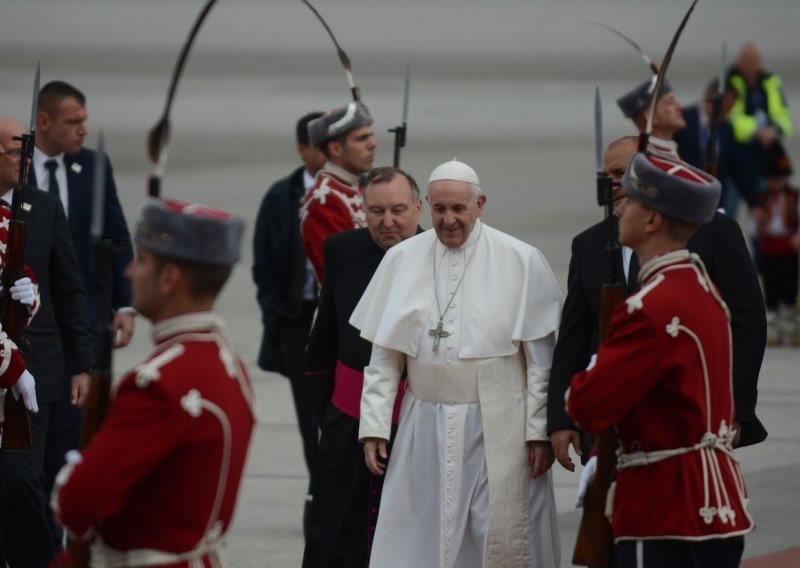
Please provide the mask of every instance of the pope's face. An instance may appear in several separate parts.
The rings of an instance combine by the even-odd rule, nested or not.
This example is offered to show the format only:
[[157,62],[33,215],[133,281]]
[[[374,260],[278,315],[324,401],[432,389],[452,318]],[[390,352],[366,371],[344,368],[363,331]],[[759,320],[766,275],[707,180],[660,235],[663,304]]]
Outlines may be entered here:
[[429,186],[427,199],[431,208],[433,226],[439,240],[448,248],[455,248],[461,246],[468,238],[482,212],[486,199],[485,195],[481,194],[474,196],[470,185],[464,181],[446,180],[433,181]]
[[39,134],[46,142],[48,148],[54,155],[61,152],[68,154],[74,154],[78,153],[88,132],[86,125],[88,114],[85,107],[76,99],[72,97],[67,97],[56,103],[51,111],[42,111],[43,116],[39,124]]
[[653,118],[653,128],[662,132],[666,131],[671,135],[685,127],[686,123],[682,116],[682,107],[675,96],[674,93],[670,92],[659,99],[656,105],[655,112]]
[[376,244],[385,250],[412,236],[416,233],[422,210],[422,199],[414,200],[412,190],[407,179],[402,175],[395,175],[393,179],[385,183],[372,183],[365,189],[364,198],[368,230]]

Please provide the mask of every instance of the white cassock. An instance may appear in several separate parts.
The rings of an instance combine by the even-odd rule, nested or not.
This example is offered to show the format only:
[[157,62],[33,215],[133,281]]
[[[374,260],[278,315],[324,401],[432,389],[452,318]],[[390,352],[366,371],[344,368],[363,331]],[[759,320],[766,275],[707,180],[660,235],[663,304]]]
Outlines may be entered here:
[[[548,263],[538,250],[478,221],[462,247],[447,249],[431,229],[390,248],[349,321],[374,345],[370,365],[365,370],[359,437],[390,438],[392,407],[402,369],[407,369],[408,387],[385,481],[370,565],[378,568],[409,567],[475,568],[548,567],[560,565],[560,545],[551,473],[531,480],[526,440],[546,440],[546,397],[552,353],[563,298]],[[448,336],[440,338],[437,352],[430,331],[436,329],[440,319]]]

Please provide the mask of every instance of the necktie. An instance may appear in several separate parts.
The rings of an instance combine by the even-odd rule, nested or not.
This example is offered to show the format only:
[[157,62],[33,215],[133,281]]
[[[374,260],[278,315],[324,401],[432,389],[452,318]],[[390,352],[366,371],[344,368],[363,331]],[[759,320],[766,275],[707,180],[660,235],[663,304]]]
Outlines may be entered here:
[[48,169],[49,173],[48,190],[50,194],[54,195],[60,199],[60,191],[58,183],[55,172],[58,167],[58,163],[55,159],[50,159],[45,162],[45,167]]
[[631,295],[639,290],[638,275],[639,275],[640,267],[637,255],[634,251],[631,256],[628,273],[627,284],[628,291]]

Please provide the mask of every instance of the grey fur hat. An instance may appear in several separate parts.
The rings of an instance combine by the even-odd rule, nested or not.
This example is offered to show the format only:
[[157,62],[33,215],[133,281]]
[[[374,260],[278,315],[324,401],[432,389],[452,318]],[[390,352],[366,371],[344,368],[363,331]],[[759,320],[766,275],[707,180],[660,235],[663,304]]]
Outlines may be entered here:
[[240,259],[241,242],[244,230],[244,222],[241,218],[225,211],[201,205],[171,200],[149,198],[142,204],[141,215],[136,231],[135,241],[139,246],[161,256],[177,260],[214,265],[232,265]]
[[639,201],[646,206],[669,216],[691,223],[705,223],[711,220],[718,206],[721,190],[720,182],[712,176],[688,164],[666,156],[647,153],[637,153],[633,158],[622,180],[623,189],[628,196]]
[[354,101],[345,106],[336,108],[313,120],[308,125],[309,138],[311,145],[320,148],[331,139],[338,137],[358,128],[371,125],[373,120],[367,108],[363,103]]
[[[618,98],[616,102],[626,118],[631,118],[640,112],[647,109],[657,78],[655,74],[651,78],[645,81],[632,90]],[[666,79],[662,82],[659,98],[673,91],[672,87]]]

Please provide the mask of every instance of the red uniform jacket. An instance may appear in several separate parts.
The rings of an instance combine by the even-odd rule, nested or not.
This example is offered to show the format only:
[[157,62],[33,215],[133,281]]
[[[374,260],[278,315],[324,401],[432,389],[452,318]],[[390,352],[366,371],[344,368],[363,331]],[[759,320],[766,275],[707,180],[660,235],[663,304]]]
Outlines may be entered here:
[[683,249],[651,260],[641,268],[642,290],[622,303],[613,314],[610,335],[598,350],[595,366],[574,376],[567,397],[567,411],[583,429],[596,433],[616,424],[620,447],[611,526],[616,539],[667,538],[694,540],[740,535],[753,529],[753,521],[748,511],[746,491],[739,466],[731,448],[733,411],[729,315],[725,306],[698,257]]
[[158,324],[154,329],[156,348],[148,360],[134,368],[122,379],[101,429],[92,440],[79,463],[66,465],[58,477],[52,505],[61,522],[72,534],[84,539],[99,536],[92,548],[93,559],[120,562],[112,565],[152,566],[159,557],[169,566],[189,566],[190,559],[201,559],[204,566],[214,566],[216,548],[232,519],[254,421],[252,389],[244,368],[221,331],[223,322],[212,314],[202,313],[177,317]]
[[[16,344],[8,336],[0,325],[0,388],[9,388],[15,384],[25,370],[26,366]],[[10,217],[10,210],[5,206],[0,206],[0,271],[5,265]],[[27,325],[38,310],[40,305],[38,286],[35,276],[29,266],[24,265],[24,275],[31,279],[35,294],[34,302],[31,306],[31,317],[26,320],[25,325]]]
[[303,246],[307,256],[311,263],[319,284],[323,282],[324,241],[328,236],[344,231],[365,226],[366,222],[362,196],[359,185],[359,178],[328,161],[318,174],[314,186],[310,191],[300,212]]

